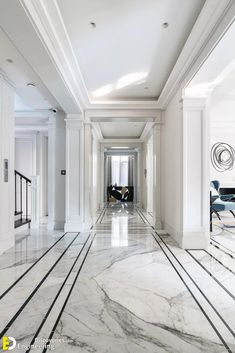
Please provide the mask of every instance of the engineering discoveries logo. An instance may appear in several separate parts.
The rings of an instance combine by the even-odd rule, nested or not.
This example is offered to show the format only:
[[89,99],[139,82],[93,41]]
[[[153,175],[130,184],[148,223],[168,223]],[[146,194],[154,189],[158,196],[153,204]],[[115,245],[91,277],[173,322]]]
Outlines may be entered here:
[[3,336],[2,339],[2,350],[4,351],[8,351],[13,350],[16,346],[16,341],[13,337]]

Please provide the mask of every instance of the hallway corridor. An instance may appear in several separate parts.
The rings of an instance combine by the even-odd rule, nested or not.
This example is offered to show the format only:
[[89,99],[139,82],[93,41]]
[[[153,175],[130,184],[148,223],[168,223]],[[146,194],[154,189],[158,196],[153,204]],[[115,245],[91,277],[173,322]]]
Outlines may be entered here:
[[[202,250],[194,250],[186,251],[178,248],[172,238],[163,234],[156,234],[150,224],[151,215],[143,212],[130,204],[118,203],[103,210],[89,233],[63,233],[53,232],[47,234],[43,231],[19,240],[14,248],[0,256],[0,278],[1,282],[0,305],[0,327],[1,335],[15,337],[18,352],[46,352],[53,348],[55,352],[98,353],[163,353],[235,352],[234,328],[235,324],[235,285],[234,276],[235,270],[234,257],[227,254],[219,247],[212,246],[209,252]],[[47,339],[52,339],[45,349]]]

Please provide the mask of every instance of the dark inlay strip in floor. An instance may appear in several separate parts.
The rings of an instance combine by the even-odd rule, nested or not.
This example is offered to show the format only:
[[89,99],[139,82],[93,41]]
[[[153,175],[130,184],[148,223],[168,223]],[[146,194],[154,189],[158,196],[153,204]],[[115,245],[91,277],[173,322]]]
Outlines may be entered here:
[[[154,234],[152,234],[153,237],[166,257],[177,274],[197,304],[201,311],[204,315],[221,341],[229,353],[233,353],[232,351],[215,326],[197,299],[194,294],[185,281],[173,263],[170,258],[165,251],[158,240],[156,238]],[[182,268],[184,271],[203,295],[205,297],[204,293],[203,293],[195,282],[188,273],[180,262],[172,252],[167,245],[161,238],[157,233],[156,233],[161,240],[172,255]],[[232,334],[233,334],[230,330],[227,324],[226,326]],[[212,304],[210,302],[210,305],[214,308]],[[208,298],[207,301],[209,302]]]
[[102,222],[107,209],[105,208],[102,216],[99,223],[100,225]]
[[[85,242],[80,250],[67,275],[62,284],[53,301],[51,305],[46,313],[37,330],[29,346],[29,349],[24,353],[26,353],[30,352],[31,348],[40,332],[49,315],[55,304],[67,281],[75,266],[88,241],[90,238],[92,233],[90,233]],[[94,237],[93,238],[94,240]]]
[[143,223],[147,224],[147,222],[145,220],[142,216],[137,207],[136,209],[137,213],[143,222]]
[[190,249],[186,250],[189,252],[190,250],[190,252],[197,251],[203,251],[208,254],[211,258],[217,262],[227,270],[233,274],[234,276],[235,274],[235,272],[231,269],[225,265],[219,260],[208,251],[204,249],[198,249],[200,250],[194,249]]
[[[212,225],[214,226],[225,232],[227,232],[235,236],[235,232],[232,232],[230,229],[230,228],[225,227],[227,226],[221,227],[219,225],[215,224]],[[218,236],[216,235],[211,235],[214,236]]]
[[149,221],[142,211],[139,209],[139,212],[142,214],[143,218],[147,221],[144,223],[148,223],[151,228],[154,229],[154,228]]
[[99,221],[99,220],[101,217],[105,209],[103,209],[99,215],[95,223],[96,225]]
[[186,250],[186,251],[197,263],[204,271],[208,273],[211,278],[228,294],[234,301],[235,299],[235,297],[223,284],[215,277],[214,276],[205,266],[200,263],[200,261],[198,261],[198,259],[193,256],[194,255],[189,252],[191,251]]
[[61,240],[61,239],[65,237],[66,234],[68,234],[68,232],[66,232],[50,247],[30,266],[21,276],[6,289],[0,296],[0,301],[17,283],[37,264],[54,246]]
[[0,334],[0,340],[20,314],[29,302],[33,297],[37,291],[56,266],[73,243],[76,239],[78,237],[79,233],[76,234],[76,235],[66,248],[53,265],[50,269],[38,284],[31,293],[25,301],[21,306],[16,313],[11,319],[5,327]]
[[233,253],[234,255],[235,253],[235,252],[225,246],[216,240],[215,241],[212,237],[211,239],[212,241],[218,244],[227,250]]
[[42,352],[43,353],[45,353],[47,350],[48,344],[49,346],[52,339],[58,325],[60,321],[62,315],[67,304],[71,294],[73,290],[79,276],[85,262],[92,245],[96,235],[95,233],[90,244],[88,248],[81,264],[75,278],[68,294],[61,310],[59,314],[51,332],[47,340],[47,344],[44,348]]
[[211,242],[209,243],[217,249],[221,251],[227,255],[234,260],[235,260],[235,257],[231,254],[227,252],[218,245],[214,244],[212,243],[214,242]]

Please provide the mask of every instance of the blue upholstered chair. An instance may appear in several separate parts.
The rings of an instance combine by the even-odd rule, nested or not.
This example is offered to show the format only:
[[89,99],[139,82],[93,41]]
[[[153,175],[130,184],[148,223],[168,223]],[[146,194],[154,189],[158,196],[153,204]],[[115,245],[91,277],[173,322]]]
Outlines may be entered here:
[[212,191],[211,200],[211,212],[216,214],[219,219],[221,220],[219,213],[219,212],[224,211],[229,211],[234,217],[235,219],[235,215],[233,211],[235,210],[235,202],[234,202],[230,200],[235,200],[235,194],[221,195],[219,191],[220,185],[219,181],[215,180],[210,183]]

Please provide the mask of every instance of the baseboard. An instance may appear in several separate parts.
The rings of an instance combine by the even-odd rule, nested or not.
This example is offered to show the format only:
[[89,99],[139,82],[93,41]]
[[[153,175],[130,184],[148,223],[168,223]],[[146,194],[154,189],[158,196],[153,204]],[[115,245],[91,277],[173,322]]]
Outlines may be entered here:
[[156,230],[162,230],[163,229],[163,225],[161,219],[160,218],[156,218],[156,220],[153,216],[153,220],[154,224],[153,225]]
[[56,221],[48,221],[47,228],[49,230],[63,230],[64,228],[65,222],[63,221],[58,221],[54,220]]
[[12,233],[8,233],[8,235],[4,234],[4,238],[1,234],[1,239],[0,254],[4,253],[6,251],[12,247],[13,247],[15,243],[14,230]]

